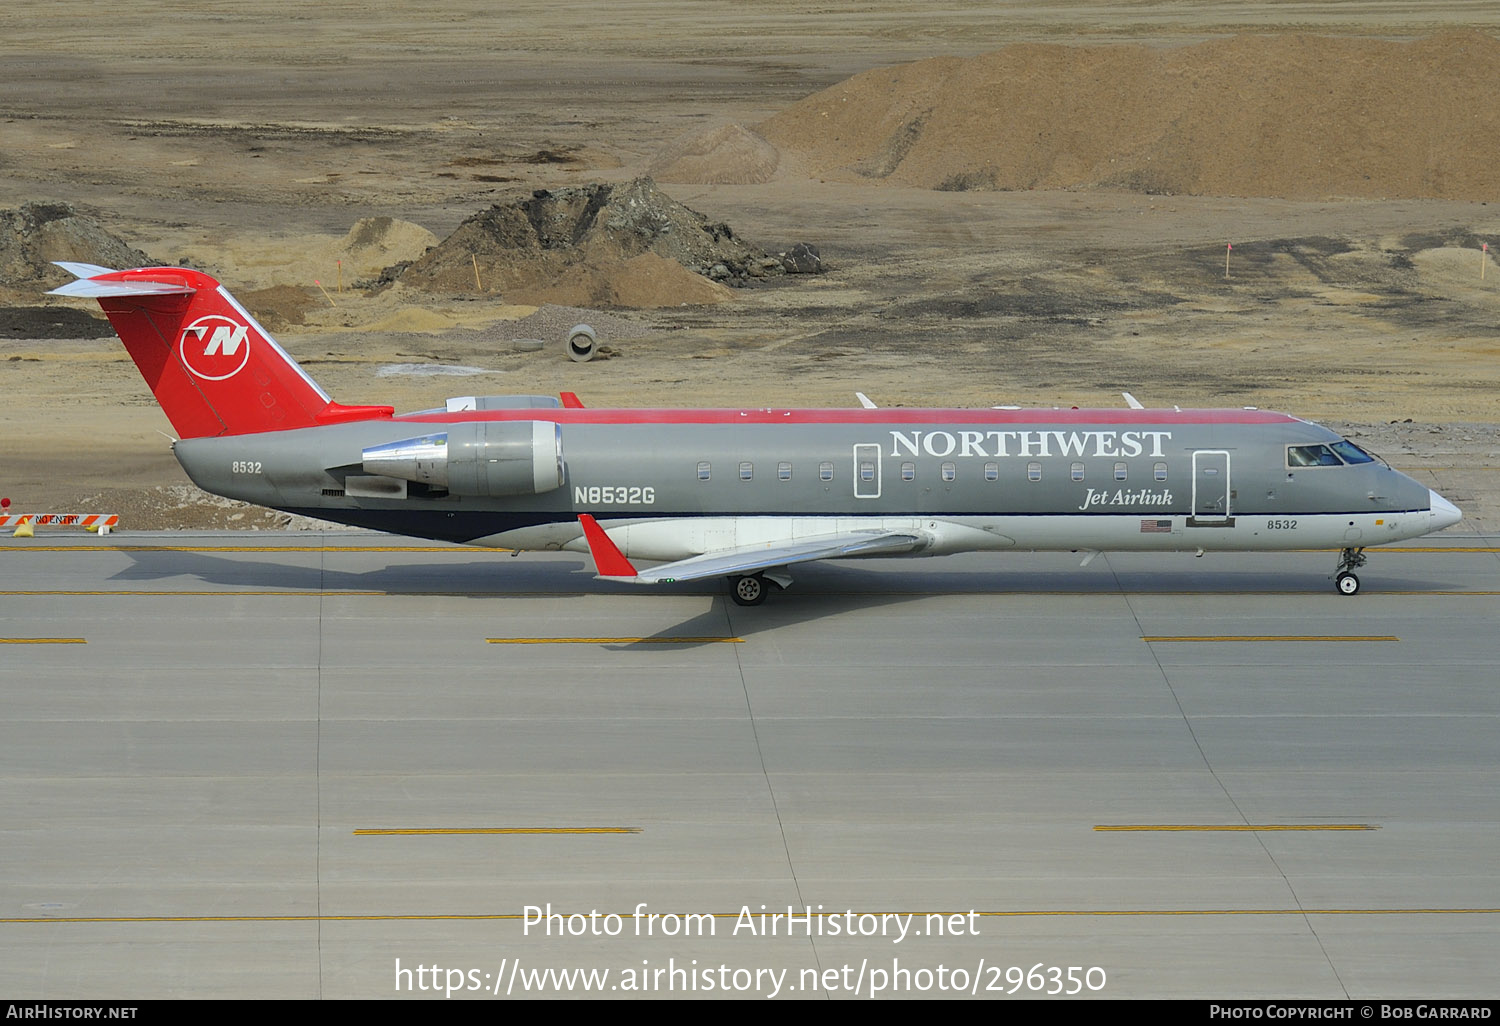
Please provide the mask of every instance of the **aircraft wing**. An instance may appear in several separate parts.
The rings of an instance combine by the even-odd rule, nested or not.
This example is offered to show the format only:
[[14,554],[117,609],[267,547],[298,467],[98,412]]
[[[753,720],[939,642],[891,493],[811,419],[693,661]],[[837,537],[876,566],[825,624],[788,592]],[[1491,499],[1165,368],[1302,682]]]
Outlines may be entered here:
[[750,575],[776,567],[815,560],[908,553],[926,544],[927,539],[913,531],[848,531],[799,539],[718,550],[636,571],[590,515],[579,516],[600,577],[650,584],[723,576]]

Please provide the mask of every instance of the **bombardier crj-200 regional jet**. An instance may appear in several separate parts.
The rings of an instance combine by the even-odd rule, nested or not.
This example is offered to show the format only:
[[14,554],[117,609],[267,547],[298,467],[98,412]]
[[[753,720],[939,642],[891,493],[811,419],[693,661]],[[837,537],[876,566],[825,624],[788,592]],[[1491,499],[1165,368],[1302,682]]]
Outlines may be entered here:
[[1322,426],[1279,413],[1254,410],[1119,410],[927,409],[585,409],[572,397],[466,397],[435,409],[399,415],[385,406],[347,406],[334,402],[218,282],[194,269],[152,268],[119,271],[83,264],[62,264],[79,279],[53,294],[97,298],[180,437],[173,451],[193,481],[210,492],[287,512],[410,536],[510,549],[589,551],[600,577],[656,584],[724,575],[738,604],[762,602],[769,582],[786,588],[792,563],[853,557],[937,555],[982,550],[1342,550],[1335,573],[1338,592],[1354,595],[1366,547],[1421,536],[1459,522],[1461,511],[1437,494]]

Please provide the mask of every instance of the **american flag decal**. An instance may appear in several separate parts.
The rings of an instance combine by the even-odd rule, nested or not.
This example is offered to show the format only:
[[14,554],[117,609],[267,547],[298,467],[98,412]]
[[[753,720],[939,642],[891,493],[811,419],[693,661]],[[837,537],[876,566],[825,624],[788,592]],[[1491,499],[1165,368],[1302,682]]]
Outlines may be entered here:
[[1169,519],[1145,519],[1141,521],[1140,533],[1170,533],[1172,528],[1172,521]]

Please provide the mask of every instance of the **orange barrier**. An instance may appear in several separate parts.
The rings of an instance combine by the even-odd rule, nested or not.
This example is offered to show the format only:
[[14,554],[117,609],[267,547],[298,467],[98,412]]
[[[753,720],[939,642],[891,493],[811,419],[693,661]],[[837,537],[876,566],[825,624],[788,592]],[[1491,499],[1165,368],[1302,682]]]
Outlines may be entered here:
[[79,527],[105,535],[118,526],[119,515],[110,514],[41,513],[41,514],[0,515],[0,529],[14,528],[14,534],[18,537],[31,536],[33,527]]

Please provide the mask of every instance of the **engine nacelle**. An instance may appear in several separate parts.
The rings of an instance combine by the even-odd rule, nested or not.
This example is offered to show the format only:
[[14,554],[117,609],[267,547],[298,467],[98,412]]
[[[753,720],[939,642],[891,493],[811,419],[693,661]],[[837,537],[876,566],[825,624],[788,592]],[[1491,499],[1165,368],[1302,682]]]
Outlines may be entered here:
[[562,486],[564,474],[560,425],[550,421],[509,421],[501,422],[469,422],[450,426],[446,431],[373,446],[362,451],[363,468],[366,473],[407,480],[462,495],[491,496],[540,494]]

